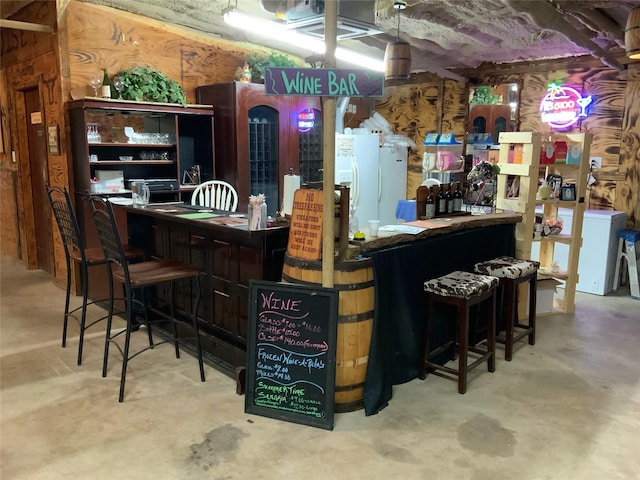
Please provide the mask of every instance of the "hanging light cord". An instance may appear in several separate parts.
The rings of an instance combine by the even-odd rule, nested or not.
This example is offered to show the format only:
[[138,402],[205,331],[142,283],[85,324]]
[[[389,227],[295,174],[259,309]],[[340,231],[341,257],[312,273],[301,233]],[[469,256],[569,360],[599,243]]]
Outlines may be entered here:
[[400,11],[406,8],[407,6],[406,2],[400,0],[396,0],[393,5],[393,8],[396,9],[397,13],[397,43],[399,43],[400,39],[399,40],[400,28]]

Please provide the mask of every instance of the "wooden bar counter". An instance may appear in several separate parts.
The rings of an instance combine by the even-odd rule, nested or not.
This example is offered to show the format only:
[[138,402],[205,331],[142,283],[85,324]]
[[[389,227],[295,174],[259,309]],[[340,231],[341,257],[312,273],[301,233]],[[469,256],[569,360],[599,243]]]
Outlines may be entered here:
[[[392,396],[392,386],[416,379],[420,331],[423,319],[423,282],[429,279],[456,270],[472,270],[474,263],[503,255],[513,255],[515,250],[514,226],[522,216],[506,214],[491,214],[479,216],[465,216],[425,221],[426,229],[416,234],[380,231],[379,236],[360,242],[353,242],[348,254],[352,259],[360,255],[373,259],[375,284],[375,304],[374,323],[364,390],[365,414],[373,414],[385,407]],[[208,217],[179,205],[154,205],[143,209],[127,207],[129,242],[159,257],[169,257],[193,264],[201,269],[202,298],[198,315],[203,339],[203,350],[207,358],[232,375],[236,367],[245,365],[250,280],[280,281],[289,233],[288,227],[276,227],[252,232],[247,230],[245,219],[227,216]],[[434,341],[447,341],[447,330],[436,321]],[[191,292],[177,292],[186,310]]]
[[[400,225],[395,227],[419,225],[426,230],[413,234],[379,231],[379,236],[360,242],[360,249],[363,256],[371,257],[373,261],[375,284],[375,306],[374,323],[364,393],[365,414],[369,415],[377,413],[387,405],[392,396],[392,386],[417,379],[420,335],[424,318],[423,285],[425,281],[455,270],[473,271],[473,267],[476,262],[488,260],[501,255],[515,255],[515,224],[522,220],[522,216],[502,213],[473,216],[456,216]],[[446,343],[451,337],[443,313],[436,310],[436,317],[432,323],[432,340],[436,345]],[[444,352],[450,356],[434,359],[443,363],[451,358],[449,352]],[[479,341],[477,336],[471,340]]]
[[[255,231],[248,231],[246,215],[212,211],[201,212],[178,205],[165,204],[149,206],[145,209],[125,207],[128,218],[127,225],[130,244],[143,248],[154,256],[164,258],[174,258],[198,267],[202,271],[200,279],[202,295],[198,312],[199,326],[201,330],[203,352],[207,359],[232,376],[236,367],[245,365],[248,325],[249,281],[253,279],[259,280],[280,281],[289,232],[288,227],[276,227]],[[186,291],[176,291],[176,303],[186,311],[193,294]]]

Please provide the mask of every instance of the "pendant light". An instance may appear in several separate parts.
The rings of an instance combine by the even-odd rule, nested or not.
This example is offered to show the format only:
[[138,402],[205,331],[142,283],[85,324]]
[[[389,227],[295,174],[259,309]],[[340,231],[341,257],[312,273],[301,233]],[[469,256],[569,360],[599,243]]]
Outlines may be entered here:
[[397,34],[396,41],[387,44],[384,57],[385,71],[385,79],[389,80],[394,79],[408,79],[411,72],[411,52],[409,42],[400,41],[399,37],[400,31],[400,11],[407,7],[407,2],[400,0],[396,0],[392,6],[397,12]]
[[626,24],[625,33],[625,46],[628,57],[632,59],[640,59],[640,7],[635,7],[630,13]]

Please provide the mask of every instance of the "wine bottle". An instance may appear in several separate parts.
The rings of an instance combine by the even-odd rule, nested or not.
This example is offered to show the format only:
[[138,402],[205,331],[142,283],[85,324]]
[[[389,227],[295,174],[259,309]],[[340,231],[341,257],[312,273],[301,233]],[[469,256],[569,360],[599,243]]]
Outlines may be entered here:
[[460,189],[460,182],[457,182],[456,187],[456,189],[453,194],[453,208],[454,212],[461,212],[463,209],[463,197],[462,192]]
[[102,97],[102,98],[106,98],[110,99],[111,97],[111,86],[108,74],[106,69],[103,69],[104,74],[103,75],[103,80],[101,89]]
[[453,183],[450,183],[445,193],[446,202],[447,206],[447,213],[453,213],[454,209],[453,197],[452,192],[453,187]]
[[432,218],[436,216],[436,207],[435,200],[433,195],[433,191],[432,187],[429,187],[429,191],[427,197],[426,196],[425,216],[428,218]]
[[444,187],[440,184],[439,189],[437,196],[437,202],[436,215],[446,215],[447,213],[447,201],[444,192]]

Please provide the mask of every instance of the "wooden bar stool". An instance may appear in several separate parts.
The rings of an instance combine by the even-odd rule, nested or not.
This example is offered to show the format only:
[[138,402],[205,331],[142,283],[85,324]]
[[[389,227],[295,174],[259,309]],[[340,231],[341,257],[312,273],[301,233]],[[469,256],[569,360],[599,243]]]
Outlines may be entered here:
[[[514,343],[528,336],[529,345],[535,345],[536,312],[537,273],[540,265],[537,261],[517,259],[509,256],[502,256],[489,261],[477,263],[473,269],[476,273],[498,277],[504,289],[506,298],[506,313],[503,317],[505,321],[505,339],[496,338],[497,342],[505,345],[505,361],[512,361]],[[525,282],[529,282],[529,307],[528,324],[520,323],[517,314],[518,305],[517,298],[518,285]],[[502,304],[500,313],[504,312]]]
[[[463,395],[466,391],[468,372],[483,362],[487,362],[489,372],[495,372],[495,294],[499,279],[495,277],[460,271],[455,271],[449,274],[424,282],[426,315],[423,328],[419,372],[419,379],[426,379],[427,369],[432,370],[434,374],[453,380],[457,380],[459,393]],[[458,357],[458,368],[454,369],[431,362],[430,359],[446,350],[452,342],[446,344],[432,351],[430,349],[430,325],[433,315],[434,301],[456,306],[456,315],[454,319],[457,323],[456,353]],[[486,349],[468,345],[469,341],[469,328],[470,306],[482,304],[486,307],[486,324],[487,332]],[[474,360],[469,366],[468,362],[469,352],[479,354],[481,357],[470,357]]]
[[615,290],[619,287],[621,271],[621,265],[624,259],[627,264],[631,297],[635,299],[640,299],[640,291],[638,267],[636,245],[640,240],[640,231],[625,229],[617,233],[619,241],[613,289]]

